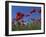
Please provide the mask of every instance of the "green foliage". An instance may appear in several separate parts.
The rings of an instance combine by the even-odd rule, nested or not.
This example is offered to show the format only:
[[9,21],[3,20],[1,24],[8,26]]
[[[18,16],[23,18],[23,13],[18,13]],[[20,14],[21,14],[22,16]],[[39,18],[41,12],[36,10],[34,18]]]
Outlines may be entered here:
[[40,30],[41,28],[41,24],[36,24],[38,23],[34,24],[31,22],[27,23],[27,25],[21,26],[19,22],[17,22],[15,26],[14,24],[12,27],[12,31],[16,31],[27,30]]

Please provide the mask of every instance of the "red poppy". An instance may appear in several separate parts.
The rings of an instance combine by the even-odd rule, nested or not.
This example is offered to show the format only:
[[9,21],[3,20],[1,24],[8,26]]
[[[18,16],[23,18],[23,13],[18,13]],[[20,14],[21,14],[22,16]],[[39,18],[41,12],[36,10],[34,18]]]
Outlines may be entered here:
[[19,20],[23,18],[24,14],[20,12],[19,11],[16,15],[16,20]]
[[34,14],[36,10],[34,9],[32,9],[31,13],[30,11],[31,15],[33,12]]
[[41,9],[37,12],[41,13]]

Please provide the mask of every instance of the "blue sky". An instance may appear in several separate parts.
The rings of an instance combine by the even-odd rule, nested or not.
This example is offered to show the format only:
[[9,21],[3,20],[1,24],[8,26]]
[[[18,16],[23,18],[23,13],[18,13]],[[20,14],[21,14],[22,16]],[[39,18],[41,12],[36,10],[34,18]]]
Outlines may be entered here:
[[[25,14],[29,14],[31,10],[32,12],[32,9],[39,10],[42,8],[40,7],[33,7],[21,6],[12,6],[12,18],[15,18],[17,12],[21,12]],[[33,13],[31,17],[34,18],[40,17],[40,14],[38,13]],[[26,21],[30,19],[30,15],[29,17],[24,17],[24,21],[25,19]]]

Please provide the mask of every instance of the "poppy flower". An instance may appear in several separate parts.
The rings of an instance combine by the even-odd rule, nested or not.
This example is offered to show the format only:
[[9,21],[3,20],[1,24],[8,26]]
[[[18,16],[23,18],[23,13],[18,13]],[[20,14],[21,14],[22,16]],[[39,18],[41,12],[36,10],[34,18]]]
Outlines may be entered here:
[[24,14],[20,12],[19,11],[16,15],[16,20],[19,20],[23,18]]
[[41,9],[37,12],[41,13]]
[[31,15],[33,12],[34,14],[36,10],[34,9],[32,9],[31,13],[30,11]]

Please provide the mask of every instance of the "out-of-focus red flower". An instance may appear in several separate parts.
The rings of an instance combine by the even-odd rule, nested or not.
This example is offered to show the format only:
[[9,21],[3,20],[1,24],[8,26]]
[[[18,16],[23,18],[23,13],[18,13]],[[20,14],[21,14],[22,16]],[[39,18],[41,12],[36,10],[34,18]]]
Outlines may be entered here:
[[37,12],[41,13],[41,9]]
[[24,14],[20,12],[17,12],[16,16],[16,20],[19,20],[23,18]]
[[34,14],[36,10],[34,9],[32,9],[31,13],[30,11],[31,15],[33,12]]

